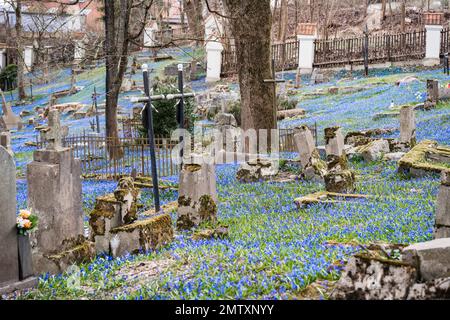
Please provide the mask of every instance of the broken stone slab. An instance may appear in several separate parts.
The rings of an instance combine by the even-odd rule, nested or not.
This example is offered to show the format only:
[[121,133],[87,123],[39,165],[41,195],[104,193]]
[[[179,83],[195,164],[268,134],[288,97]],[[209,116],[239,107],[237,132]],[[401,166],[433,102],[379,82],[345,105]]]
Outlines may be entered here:
[[394,152],[392,153],[386,153],[383,157],[383,161],[399,161],[405,154],[405,152]]
[[325,128],[324,133],[325,131],[326,152],[327,156],[332,155],[338,156],[342,156],[344,152],[344,148],[345,144],[343,135],[340,127],[331,127],[329,128]]
[[402,261],[415,267],[419,272],[421,280],[429,281],[440,278],[450,277],[450,238],[445,238],[443,239],[438,239],[426,242],[419,243],[411,245],[405,248],[402,253]]
[[57,254],[47,256],[43,257],[48,260],[49,269],[50,273],[55,274],[62,273],[67,270],[70,266],[89,262],[93,260],[96,256],[95,243],[88,241],[83,242],[72,247]]
[[432,173],[437,173],[439,174],[443,171],[448,169],[448,163],[434,163],[428,160],[429,157],[437,157],[439,156],[450,159],[450,147],[442,146],[438,146],[437,141],[425,140],[419,143],[401,158],[398,163],[399,167],[398,171],[405,174],[410,174],[415,177],[420,177]]
[[336,203],[341,201],[341,199],[344,201],[348,201],[360,199],[366,199],[371,196],[359,194],[344,194],[324,191],[320,191],[312,194],[295,199],[294,202],[297,206],[297,208],[304,208],[310,205],[315,204]]
[[335,300],[403,300],[408,297],[409,289],[416,283],[417,277],[417,272],[414,267],[406,263],[400,261],[373,257],[359,254],[350,258],[334,290],[331,295],[330,299]]
[[305,116],[306,112],[304,109],[295,108],[297,109],[283,110],[277,111],[277,120],[281,120],[293,118]]
[[381,160],[383,158],[384,154],[389,153],[390,149],[388,140],[379,139],[381,140],[376,140],[371,142],[364,146],[360,147],[359,151],[366,162],[369,162]]
[[397,118],[400,114],[400,112],[394,111],[390,112],[383,112],[375,114],[372,118],[375,121],[387,118]]
[[377,128],[375,129],[371,129],[367,130],[357,131],[348,132],[345,137],[345,144],[352,145],[356,146],[365,145],[374,140],[376,140],[372,137],[379,136],[385,134],[389,134],[394,132],[398,129],[392,128]]
[[222,126],[228,126],[237,127],[237,122],[233,114],[225,113],[218,113],[215,117],[214,119],[217,125]]
[[353,193],[355,190],[355,185],[356,179],[354,171],[348,170],[336,171],[332,170],[327,173],[324,177],[326,190],[329,192],[342,193]]
[[137,254],[141,252],[146,252],[159,249],[167,245],[172,242],[174,234],[172,224],[172,220],[169,214],[163,214],[144,220],[137,221],[131,224],[125,225],[111,230],[112,237],[110,241],[110,250],[113,257],[118,257],[127,254]]
[[229,229],[228,226],[219,226],[215,228],[209,228],[195,231],[193,235],[193,240],[199,240],[218,239],[222,239],[227,237],[229,233]]
[[241,164],[238,170],[236,175],[236,179],[241,182],[247,183],[256,182],[269,179],[274,177],[278,174],[278,170],[279,166],[277,161],[273,160],[258,158],[259,159],[250,160]]
[[6,285],[2,284],[0,287],[0,296],[10,294],[16,291],[21,291],[23,290],[35,288],[38,284],[39,281],[37,277],[32,277],[21,281],[15,282],[7,284]]

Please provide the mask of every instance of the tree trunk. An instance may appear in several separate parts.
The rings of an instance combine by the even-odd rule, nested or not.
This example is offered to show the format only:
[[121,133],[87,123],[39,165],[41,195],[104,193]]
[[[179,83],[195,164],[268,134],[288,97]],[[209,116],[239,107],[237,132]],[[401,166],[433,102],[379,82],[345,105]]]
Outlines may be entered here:
[[21,4],[21,0],[17,0],[15,4],[15,11],[16,21],[15,25],[16,37],[16,45],[18,57],[17,62],[17,73],[18,93],[18,97],[20,101],[26,98],[24,79],[24,68],[25,70],[24,61],[24,52],[22,42],[22,19]]
[[109,155],[111,160],[120,159],[123,155],[123,150],[116,147],[119,141],[117,118],[117,107],[120,88],[115,85],[118,79],[116,79],[118,65],[118,52],[119,48],[116,48],[116,14],[115,1],[104,0],[105,20],[105,43],[106,65],[106,97],[105,114],[107,145]]
[[184,0],[183,4],[184,8],[188,21],[188,25],[191,32],[196,40],[196,46],[200,45],[204,39],[204,30],[203,15],[203,11],[202,0]]
[[382,21],[384,21],[386,17],[386,0],[382,0]]
[[276,129],[277,127],[274,98],[273,84],[264,83],[264,79],[272,79],[271,52],[271,34],[272,18],[270,4],[270,0],[225,0],[226,6],[229,11],[228,15],[232,17],[229,21],[236,45],[237,65],[240,86],[242,130],[253,129],[257,130],[264,129]]
[[281,6],[280,11],[281,9],[280,17],[280,21],[278,37],[278,41],[282,42],[284,43],[286,39],[286,33],[288,22],[288,5],[287,0],[281,0]]
[[406,0],[402,0],[401,5],[401,32],[405,32],[406,30],[405,22],[406,16]]

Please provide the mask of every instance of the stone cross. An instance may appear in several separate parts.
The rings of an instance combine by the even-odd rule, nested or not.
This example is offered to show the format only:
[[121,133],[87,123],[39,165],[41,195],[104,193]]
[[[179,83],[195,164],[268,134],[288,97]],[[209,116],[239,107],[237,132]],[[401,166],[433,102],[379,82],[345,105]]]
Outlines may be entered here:
[[415,115],[414,106],[403,106],[400,111],[400,142],[408,144],[409,147],[413,147],[416,143],[416,132]]
[[19,269],[18,242],[16,226],[16,168],[12,155],[0,145],[0,222],[0,288],[7,284],[19,281]]
[[60,119],[59,111],[55,110],[49,111],[48,120],[48,127],[41,131],[41,138],[48,142],[47,150],[58,150],[62,148],[62,141],[68,134],[68,126],[61,126]]

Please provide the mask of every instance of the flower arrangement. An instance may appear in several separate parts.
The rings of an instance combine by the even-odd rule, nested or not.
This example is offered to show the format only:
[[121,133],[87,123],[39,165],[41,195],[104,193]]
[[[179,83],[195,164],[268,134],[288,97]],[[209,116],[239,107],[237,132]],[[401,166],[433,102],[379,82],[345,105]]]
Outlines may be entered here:
[[37,216],[32,214],[30,210],[20,210],[18,215],[16,224],[18,231],[20,235],[27,235],[29,231],[31,231],[36,228],[38,220]]

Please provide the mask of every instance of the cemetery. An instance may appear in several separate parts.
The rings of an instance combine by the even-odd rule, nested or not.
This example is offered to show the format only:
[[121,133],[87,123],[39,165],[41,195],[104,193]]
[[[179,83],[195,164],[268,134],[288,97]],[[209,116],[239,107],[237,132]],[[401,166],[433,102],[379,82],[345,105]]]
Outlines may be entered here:
[[[442,29],[441,15],[425,12],[426,29],[415,32],[330,40],[318,39],[317,24],[299,23],[295,40],[269,44],[268,71],[256,81],[239,69],[239,48],[222,44],[217,36],[223,25],[206,19],[205,46],[188,45],[186,40],[175,46],[158,46],[165,38],[184,37],[186,29],[158,30],[158,24],[151,23],[142,48],[128,53],[119,87],[112,87],[108,57],[77,65],[67,64],[49,68],[46,81],[39,82],[40,70],[25,72],[27,99],[21,99],[19,89],[0,89],[0,300],[383,300],[450,299],[450,74],[447,49],[449,29]],[[265,89],[250,95],[250,105],[269,92],[273,95],[263,99],[268,109],[246,110],[248,82]],[[111,134],[111,98],[116,93],[117,99],[112,119],[118,135]],[[257,118],[270,118],[274,125],[268,129]],[[437,26],[440,37],[437,47],[433,35]]]

